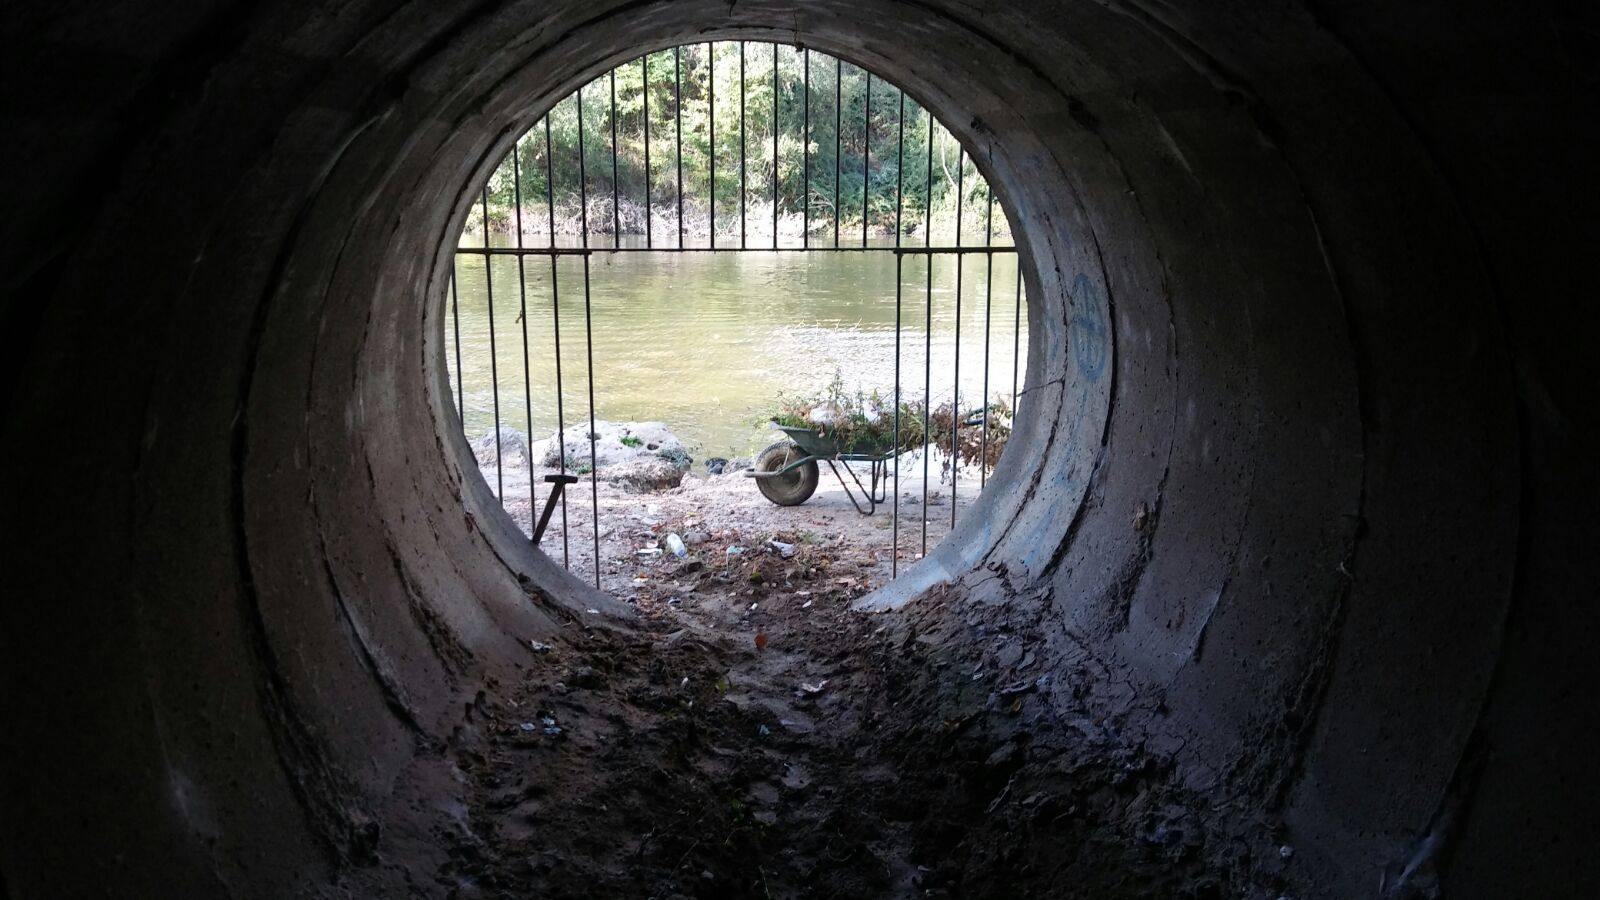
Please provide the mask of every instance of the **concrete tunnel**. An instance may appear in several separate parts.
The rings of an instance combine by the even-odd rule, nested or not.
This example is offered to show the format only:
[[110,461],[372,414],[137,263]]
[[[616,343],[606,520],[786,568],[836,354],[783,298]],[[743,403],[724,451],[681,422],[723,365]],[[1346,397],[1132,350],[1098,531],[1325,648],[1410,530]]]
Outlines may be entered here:
[[935,556],[866,602],[862,615],[913,616],[930,589],[955,597],[941,615],[1032,622],[1054,690],[1117,716],[1125,739],[1168,755],[1177,784],[1217,802],[1207,815],[1269,818],[1295,851],[1286,871],[1287,896],[1594,896],[1596,560],[1596,366],[1582,312],[1594,297],[1596,18],[1579,4],[1032,0],[1028,2],[584,2],[121,5],[15,0],[4,12],[5,202],[4,730],[0,892],[12,896],[291,896],[447,892],[409,868],[457,790],[436,750],[476,691],[517,668],[531,639],[560,644],[590,608],[625,630],[628,609],[578,584],[521,540],[473,469],[462,437],[441,427],[438,297],[462,187],[482,178],[520,128],[589,75],[643,50],[717,37],[783,40],[830,52],[890,77],[956,128],[1003,199],[1028,268],[1031,409],[980,508]]

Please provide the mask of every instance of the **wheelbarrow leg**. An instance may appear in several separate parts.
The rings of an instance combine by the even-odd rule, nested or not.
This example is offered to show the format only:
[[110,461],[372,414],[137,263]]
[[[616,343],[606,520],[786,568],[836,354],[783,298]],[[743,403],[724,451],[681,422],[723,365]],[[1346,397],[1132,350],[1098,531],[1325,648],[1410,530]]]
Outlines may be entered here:
[[836,466],[833,459],[825,459],[830,468],[857,512],[866,516],[872,515],[875,511],[878,502],[873,491],[861,484],[859,478],[845,461],[840,461],[864,496],[866,503],[865,509],[858,501]]
[[544,476],[543,480],[552,485],[552,489],[538,521],[534,529],[531,541],[534,545],[538,545],[547,527],[556,506],[560,501],[566,486],[575,483],[579,480],[578,476],[570,474],[551,474]]

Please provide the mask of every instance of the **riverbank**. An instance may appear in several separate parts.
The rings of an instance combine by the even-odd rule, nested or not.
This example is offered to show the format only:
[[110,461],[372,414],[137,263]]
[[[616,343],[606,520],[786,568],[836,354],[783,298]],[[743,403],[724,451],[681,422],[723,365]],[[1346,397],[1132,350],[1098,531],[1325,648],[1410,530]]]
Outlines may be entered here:
[[[858,596],[889,581],[895,540],[893,494],[871,517],[859,514],[833,475],[823,466],[817,492],[803,505],[783,508],[764,499],[753,480],[736,471],[713,475],[697,460],[677,486],[651,491],[614,479],[602,459],[600,477],[592,483],[586,474],[570,488],[541,541],[541,549],[584,579],[593,581],[597,498],[601,588],[623,600],[646,608],[656,605],[717,606],[753,594],[749,576],[761,571],[757,583],[785,572],[778,583],[829,579],[826,591]],[[918,559],[923,547],[923,508],[928,512],[926,547],[931,548],[950,531],[951,486],[939,480],[939,456],[929,460],[928,501],[924,508],[921,454],[912,454],[901,462],[898,536],[901,568]],[[559,468],[519,465],[509,460],[502,475],[492,464],[481,469],[492,491],[503,490],[505,510],[527,535],[551,488],[542,479]],[[979,493],[976,470],[964,470],[957,484],[955,512],[958,519],[967,513]],[[684,543],[684,556],[675,555],[670,545],[673,534]]]

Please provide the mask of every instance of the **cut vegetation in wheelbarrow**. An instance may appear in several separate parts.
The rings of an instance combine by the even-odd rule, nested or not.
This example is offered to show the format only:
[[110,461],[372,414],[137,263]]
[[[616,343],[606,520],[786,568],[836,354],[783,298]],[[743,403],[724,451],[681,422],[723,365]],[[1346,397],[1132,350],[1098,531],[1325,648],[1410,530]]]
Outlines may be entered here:
[[[989,472],[998,460],[1011,431],[1011,409],[1002,399],[957,417],[954,404],[947,402],[930,411],[920,400],[900,403],[898,418],[878,391],[848,393],[838,375],[822,394],[808,397],[782,397],[771,422],[789,437],[762,450],[747,476],[755,479],[762,494],[775,504],[795,507],[810,498],[819,484],[819,462],[826,462],[857,511],[869,516],[887,497],[890,464],[901,454],[928,447],[949,451],[954,439],[954,452],[942,464],[943,474],[949,475],[953,465],[977,465]],[[869,479],[864,485],[850,463],[867,463]],[[844,479],[847,473],[856,490]]]

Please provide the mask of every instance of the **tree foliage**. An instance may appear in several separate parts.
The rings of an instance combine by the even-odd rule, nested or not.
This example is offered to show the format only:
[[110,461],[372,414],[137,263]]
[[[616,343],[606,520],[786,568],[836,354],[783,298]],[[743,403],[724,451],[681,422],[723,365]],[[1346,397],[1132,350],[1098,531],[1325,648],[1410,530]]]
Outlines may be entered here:
[[[740,235],[741,194],[747,233],[771,240],[775,198],[782,234],[797,234],[803,223],[823,246],[832,241],[836,215],[842,244],[858,240],[864,223],[874,235],[920,234],[931,212],[936,231],[952,237],[959,182],[964,241],[981,244],[988,226],[989,187],[947,129],[892,85],[832,56],[769,43],[717,42],[663,50],[618,66],[559,102],[525,134],[493,173],[466,228],[480,240],[485,214],[491,231],[514,231],[520,210],[523,235],[557,233],[644,234],[647,196],[651,227],[664,234],[678,231],[679,183],[685,233],[701,238],[708,233],[713,212],[720,242]],[[1010,234],[997,207],[992,226],[995,234]]]

